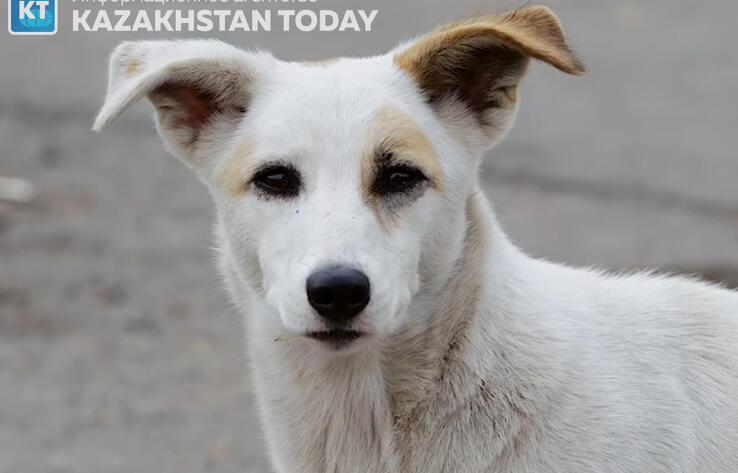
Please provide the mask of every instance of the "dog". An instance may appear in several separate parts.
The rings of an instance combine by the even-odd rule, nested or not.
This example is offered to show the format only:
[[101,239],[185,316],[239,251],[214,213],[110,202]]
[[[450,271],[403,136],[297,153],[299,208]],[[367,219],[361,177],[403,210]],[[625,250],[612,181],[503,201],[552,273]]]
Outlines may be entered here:
[[660,473],[732,473],[738,471],[738,293],[692,278],[645,273],[623,275],[559,265],[529,257],[508,239],[481,191],[477,172],[484,152],[501,140],[512,124],[518,104],[518,86],[532,57],[572,75],[584,74],[584,67],[568,45],[557,17],[545,6],[528,7],[445,25],[384,55],[362,59],[344,58],[309,63],[280,61],[265,52],[247,52],[217,41],[124,42],[111,54],[108,92],[93,129],[105,129],[130,105],[146,96],[155,105],[157,129],[167,149],[194,172],[210,191],[218,215],[215,227],[220,271],[232,297],[244,316],[255,389],[273,468],[279,473]]

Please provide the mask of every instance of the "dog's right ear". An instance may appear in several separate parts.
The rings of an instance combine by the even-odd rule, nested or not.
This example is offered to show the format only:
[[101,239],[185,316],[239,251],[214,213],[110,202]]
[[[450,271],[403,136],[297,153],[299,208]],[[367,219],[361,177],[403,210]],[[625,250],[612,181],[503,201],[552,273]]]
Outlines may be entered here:
[[403,46],[394,52],[394,63],[414,80],[430,105],[453,125],[467,133],[470,129],[483,131],[482,139],[485,146],[490,146],[510,128],[517,105],[517,88],[525,72],[530,58],[535,58],[551,65],[568,74],[579,75],[585,73],[585,68],[568,45],[558,18],[550,9],[542,6],[529,6],[512,11],[468,19],[460,22],[443,25],[412,43]]
[[235,131],[248,107],[257,72],[263,72],[273,61],[271,56],[260,53],[249,53],[218,41],[155,41],[125,42],[116,48],[110,59],[108,92],[105,102],[95,120],[93,131],[99,131],[110,125],[123,111],[146,95],[156,108],[157,128],[168,150],[194,168],[204,166],[213,150],[207,148],[210,143],[225,141]]

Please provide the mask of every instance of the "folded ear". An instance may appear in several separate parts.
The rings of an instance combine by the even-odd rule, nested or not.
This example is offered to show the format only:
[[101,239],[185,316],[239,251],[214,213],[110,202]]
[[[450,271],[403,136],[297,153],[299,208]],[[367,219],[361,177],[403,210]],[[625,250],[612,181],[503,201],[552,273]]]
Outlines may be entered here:
[[442,26],[411,44],[400,48],[394,58],[396,64],[414,79],[426,95],[428,102],[440,111],[446,111],[446,116],[459,118],[458,104],[465,108],[461,114],[474,117],[488,138],[501,136],[511,124],[517,102],[517,86],[525,71],[530,57],[546,62],[567,73],[578,75],[585,73],[584,67],[568,46],[558,19],[551,10],[542,6],[531,6],[509,12],[475,18]]
[[92,129],[98,132],[110,125],[123,111],[146,95],[156,108],[157,128],[169,151],[190,164],[198,165],[208,158],[207,146],[219,138],[228,139],[225,135],[234,131],[248,106],[257,71],[263,69],[272,57],[262,54],[251,54],[218,41],[155,41],[125,42],[115,49],[110,60],[108,94]]

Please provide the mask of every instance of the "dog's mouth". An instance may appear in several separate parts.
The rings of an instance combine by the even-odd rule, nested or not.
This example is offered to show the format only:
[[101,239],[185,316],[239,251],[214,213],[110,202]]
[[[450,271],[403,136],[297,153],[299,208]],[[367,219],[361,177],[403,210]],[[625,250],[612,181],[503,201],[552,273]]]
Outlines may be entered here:
[[331,330],[311,332],[306,334],[307,337],[324,343],[336,349],[340,349],[349,345],[363,336],[363,333],[354,330],[332,329]]

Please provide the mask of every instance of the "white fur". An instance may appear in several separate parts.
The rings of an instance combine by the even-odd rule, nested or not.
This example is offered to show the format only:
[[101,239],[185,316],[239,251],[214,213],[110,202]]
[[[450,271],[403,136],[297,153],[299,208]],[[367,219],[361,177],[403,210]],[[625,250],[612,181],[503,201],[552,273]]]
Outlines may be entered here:
[[[273,465],[278,473],[439,473],[443,472],[568,473],[642,473],[673,472],[728,473],[738,471],[738,294],[696,280],[650,274],[617,275],[553,264],[528,257],[507,239],[479,188],[477,170],[483,151],[501,137],[511,124],[514,108],[496,123],[494,133],[480,129],[450,102],[440,114],[427,105],[412,79],[395,65],[391,55],[365,59],[345,59],[321,68],[282,62],[264,54],[245,53],[215,42],[189,43],[127,43],[114,55],[110,94],[95,126],[105,127],[131,103],[168,78],[165,66],[173,62],[198,64],[205,57],[241,68],[254,80],[247,114],[231,127],[215,122],[194,145],[184,145],[177,129],[158,123],[168,148],[197,172],[212,194],[218,216],[216,232],[222,273],[236,303],[243,310],[256,392]],[[384,229],[360,194],[359,163],[364,140],[375,112],[388,105],[407,114],[428,137],[439,156],[444,174],[444,192],[429,191],[401,213],[397,226]],[[307,302],[304,287],[308,273],[327,263],[346,263],[362,269],[372,281],[372,300],[354,327],[372,335],[337,353],[301,335],[324,326]],[[215,177],[244,139],[252,142],[252,160],[279,159],[294,163],[303,174],[304,190],[296,200],[259,200],[251,192],[234,197],[218,186]],[[154,58],[140,75],[125,76],[123,64],[132,57]]]

